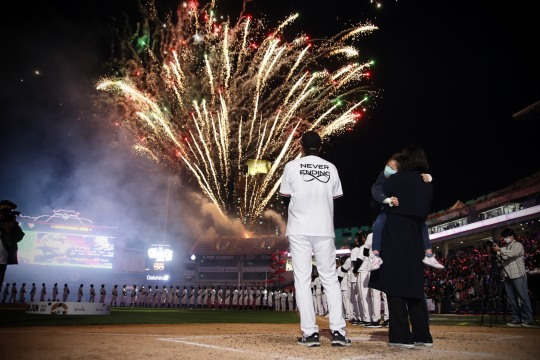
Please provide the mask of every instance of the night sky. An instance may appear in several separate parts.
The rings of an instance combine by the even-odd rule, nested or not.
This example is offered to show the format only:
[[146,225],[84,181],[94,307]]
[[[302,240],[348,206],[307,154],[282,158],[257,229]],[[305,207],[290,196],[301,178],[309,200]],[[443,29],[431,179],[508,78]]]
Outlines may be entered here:
[[[316,2],[304,0],[256,0],[248,4],[248,12],[259,18],[263,13],[271,26],[295,11],[300,13],[299,20],[284,34],[290,38],[302,30],[312,37],[328,37],[358,22],[370,21],[381,28],[357,43],[362,59],[375,59],[370,84],[380,92],[373,107],[354,129],[325,146],[325,157],[336,165],[340,173],[345,196],[336,203],[335,227],[348,227],[371,224],[370,188],[389,156],[411,143],[422,146],[428,155],[435,192],[432,211],[449,208],[458,200],[466,201],[504,187],[539,170],[538,127],[534,121],[515,121],[511,115],[540,99],[540,56],[536,54],[540,29],[537,13],[526,2],[382,1],[383,7],[377,10],[369,0]],[[1,131],[0,198],[8,198],[19,204],[21,211],[33,215],[55,208],[79,206],[79,211],[85,213],[85,204],[106,197],[118,203],[117,212],[125,206],[145,208],[148,201],[136,191],[146,184],[161,194],[164,190],[162,177],[146,175],[159,172],[154,165],[118,145],[110,123],[99,116],[102,110],[96,103],[95,82],[110,71],[106,64],[111,55],[111,25],[122,22],[124,13],[133,19],[138,14],[135,0],[63,1],[17,2],[1,22],[3,38],[0,108]],[[218,6],[219,11],[234,18],[240,12],[241,0],[227,0]],[[117,216],[100,207],[92,209],[106,218]],[[101,184],[112,168],[111,176],[120,175],[121,179]],[[115,157],[125,160],[120,174]],[[100,186],[85,185],[85,181],[98,182]],[[124,187],[124,191],[114,192],[115,185]],[[150,206],[159,208],[160,201]]]

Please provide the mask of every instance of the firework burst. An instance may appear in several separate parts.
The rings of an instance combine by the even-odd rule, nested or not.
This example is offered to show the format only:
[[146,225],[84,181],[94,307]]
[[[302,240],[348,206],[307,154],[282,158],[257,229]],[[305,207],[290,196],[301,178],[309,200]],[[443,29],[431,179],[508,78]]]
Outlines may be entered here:
[[[214,0],[202,8],[195,0],[180,5],[174,16],[160,20],[152,6],[147,9],[145,22],[122,43],[122,65],[121,77],[109,77],[100,81],[96,88],[107,91],[108,97],[122,106],[123,120],[121,124],[134,135],[136,150],[174,169],[185,169],[184,173],[194,179],[207,198],[214,202],[224,216],[236,216],[248,223],[254,221],[263,211],[278,187],[282,168],[286,162],[300,155],[299,142],[295,141],[305,130],[316,130],[324,139],[339,134],[354,125],[363,110],[367,89],[361,85],[373,63],[358,61],[359,51],[351,43],[359,36],[377,29],[372,24],[361,24],[328,39],[312,40],[302,33],[288,43],[282,33],[299,16],[293,13],[269,33],[264,23],[241,13],[236,24],[217,20]],[[264,164],[264,174],[247,175],[246,166],[249,160]]]

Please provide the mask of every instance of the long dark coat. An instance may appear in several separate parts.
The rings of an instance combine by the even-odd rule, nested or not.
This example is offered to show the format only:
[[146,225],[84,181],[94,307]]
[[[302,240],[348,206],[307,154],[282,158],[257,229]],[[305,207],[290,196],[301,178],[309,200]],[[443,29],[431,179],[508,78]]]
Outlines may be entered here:
[[432,195],[432,188],[430,184],[424,182],[419,172],[415,171],[399,172],[387,180],[383,188],[384,193],[388,196],[397,196],[400,205],[387,210],[388,217],[383,230],[380,255],[384,262],[379,270],[371,272],[369,287],[380,290],[391,296],[409,298],[424,298],[424,267],[422,261],[424,254],[424,248],[422,239],[421,226],[430,211]]
[[18,264],[17,254],[18,248],[18,244],[23,238],[25,234],[24,233],[18,224],[17,224],[8,232],[4,230],[0,230],[0,238],[8,254],[8,259],[7,264],[9,265]]

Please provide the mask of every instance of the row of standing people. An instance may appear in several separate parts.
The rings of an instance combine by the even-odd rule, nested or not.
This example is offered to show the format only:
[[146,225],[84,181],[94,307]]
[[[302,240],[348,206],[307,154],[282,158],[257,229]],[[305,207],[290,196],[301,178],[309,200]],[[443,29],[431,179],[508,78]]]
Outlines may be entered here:
[[[120,290],[115,284],[111,292],[110,302],[111,306],[149,307],[205,308],[264,309],[273,309],[277,311],[294,311],[295,307],[294,294],[293,290],[286,291],[278,289],[269,289],[260,287],[220,288],[192,287],[188,289],[185,285],[183,288],[163,285],[161,290],[158,285],[145,287],[135,285],[129,290],[125,284]],[[25,282],[18,289],[16,283],[7,283],[3,291],[2,303],[25,303],[27,290]],[[60,296],[58,284],[54,284],[50,297],[45,283],[43,283],[39,295],[39,301],[60,301]],[[106,303],[107,291],[103,283],[99,291],[99,303]],[[34,282],[30,290],[29,302],[36,302],[37,288]],[[68,284],[64,284],[61,301],[68,301],[70,292]],[[95,302],[96,291],[92,283],[88,295],[88,302]],[[77,302],[83,301],[84,293],[84,284],[80,284],[77,293]]]

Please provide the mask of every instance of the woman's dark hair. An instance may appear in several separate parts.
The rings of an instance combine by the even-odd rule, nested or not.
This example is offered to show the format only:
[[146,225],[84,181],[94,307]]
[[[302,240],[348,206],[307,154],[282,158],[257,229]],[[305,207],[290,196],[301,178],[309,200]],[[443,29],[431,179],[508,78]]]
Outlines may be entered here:
[[402,150],[400,164],[401,162],[401,171],[415,171],[426,172],[429,168],[429,167],[426,155],[424,151],[421,147],[414,145],[409,145]]

